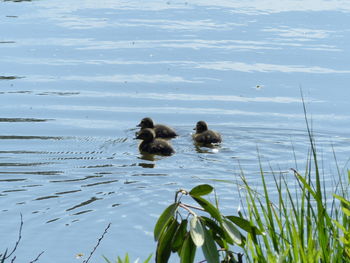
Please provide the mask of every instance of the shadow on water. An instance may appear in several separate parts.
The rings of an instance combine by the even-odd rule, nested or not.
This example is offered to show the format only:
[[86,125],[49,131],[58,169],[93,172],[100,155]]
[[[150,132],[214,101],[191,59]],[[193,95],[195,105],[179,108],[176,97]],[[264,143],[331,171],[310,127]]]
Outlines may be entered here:
[[4,2],[17,2],[15,3],[20,2],[31,2],[34,0],[1,0]]
[[[17,42],[14,41],[0,41],[0,44],[13,44]],[[0,80],[1,79],[5,78],[6,80],[7,78],[14,79],[19,77],[11,76],[6,76],[8,77],[4,76],[0,76]],[[10,17],[14,18],[17,16],[7,16],[5,17]]]
[[1,135],[0,138],[0,140],[62,140],[65,138],[63,137],[45,136],[26,136],[8,135]]
[[44,119],[28,118],[0,118],[0,122],[45,122],[51,120],[49,119]]
[[[0,80],[12,80],[24,78],[25,77],[15,76],[0,76]],[[11,41],[7,41],[5,42],[0,42],[1,43],[15,43]]]

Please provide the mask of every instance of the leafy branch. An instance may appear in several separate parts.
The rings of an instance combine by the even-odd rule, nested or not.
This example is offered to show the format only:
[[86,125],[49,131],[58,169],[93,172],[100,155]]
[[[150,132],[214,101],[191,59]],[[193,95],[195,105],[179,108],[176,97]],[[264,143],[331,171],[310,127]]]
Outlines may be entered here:
[[[154,228],[154,237],[157,242],[156,259],[156,263],[164,263],[168,261],[172,253],[177,253],[180,258],[180,263],[193,263],[195,257],[196,249],[201,248],[207,262],[218,263],[222,262],[227,263],[242,263],[242,254],[231,251],[231,246],[238,246],[243,247],[246,239],[239,229],[239,228],[251,235],[260,235],[263,233],[247,220],[242,217],[222,215],[217,206],[215,206],[203,197],[209,194],[213,191],[213,187],[207,184],[195,186],[190,192],[182,189],[176,192],[175,197],[175,202],[166,208],[160,216]],[[183,203],[182,198],[189,197],[200,206]]]

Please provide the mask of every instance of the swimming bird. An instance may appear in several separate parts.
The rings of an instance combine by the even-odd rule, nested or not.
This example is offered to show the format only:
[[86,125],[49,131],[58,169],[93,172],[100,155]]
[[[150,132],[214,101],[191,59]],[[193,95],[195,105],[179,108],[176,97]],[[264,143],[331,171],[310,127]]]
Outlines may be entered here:
[[163,155],[168,156],[176,152],[174,150],[172,147],[169,142],[163,139],[157,138],[155,138],[155,133],[153,129],[148,128],[144,128],[139,132],[136,138],[136,139],[140,139],[143,140],[139,146],[139,149],[141,153],[147,153],[152,154]]
[[156,138],[173,138],[177,136],[177,134],[174,129],[165,125],[159,124],[157,124],[155,125],[152,119],[147,117],[145,118],[143,118],[139,124],[136,126],[141,127],[140,131],[140,133],[143,129],[148,128],[154,129]]
[[194,141],[198,143],[205,144],[219,143],[222,141],[221,136],[218,132],[211,130],[209,130],[206,122],[202,121],[198,121],[194,130],[196,130],[196,132],[193,136]]

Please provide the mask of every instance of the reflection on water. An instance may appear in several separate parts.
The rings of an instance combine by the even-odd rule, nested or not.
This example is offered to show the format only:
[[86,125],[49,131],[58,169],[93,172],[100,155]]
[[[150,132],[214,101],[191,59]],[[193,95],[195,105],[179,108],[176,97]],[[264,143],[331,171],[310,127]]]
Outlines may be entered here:
[[48,121],[47,119],[43,119],[27,118],[0,118],[0,122],[43,122]]
[[[111,258],[126,253],[143,258],[155,249],[151,231],[160,212],[173,200],[174,192],[180,188],[188,189],[200,183],[210,183],[216,187],[221,208],[231,214],[236,214],[241,169],[255,188],[259,190],[260,160],[267,182],[273,182],[271,170],[294,183],[290,167],[302,169],[306,166],[308,146],[300,93],[302,89],[318,147],[325,164],[324,178],[328,186],[334,182],[333,148],[337,155],[338,167],[346,171],[350,152],[348,100],[349,64],[349,5],[343,1],[334,2],[315,0],[300,3],[290,0],[272,4],[268,1],[206,1],[177,2],[170,1],[33,1],[0,1],[1,17],[0,97],[1,101],[0,132],[0,232],[11,239],[18,226],[12,222],[21,212],[24,216],[23,242],[17,256],[20,262],[32,257],[35,249],[45,250],[42,261],[51,262],[53,257],[69,263],[75,254],[87,251],[109,222],[113,224],[97,256],[103,254]],[[180,136],[171,141],[176,153],[168,157],[139,154],[134,125],[145,115],[175,127]],[[201,118],[222,134],[223,143],[209,147],[193,144],[191,136],[195,123]],[[277,194],[272,187],[270,195]]]
[[[0,76],[0,80],[11,80],[23,78],[24,77],[14,76]],[[1,42],[4,43],[6,42]]]

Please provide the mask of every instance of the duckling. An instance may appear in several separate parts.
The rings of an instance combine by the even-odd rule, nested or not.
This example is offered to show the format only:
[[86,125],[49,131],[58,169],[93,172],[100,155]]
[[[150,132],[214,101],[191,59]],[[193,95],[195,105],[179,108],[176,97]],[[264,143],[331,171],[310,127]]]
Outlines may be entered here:
[[196,133],[192,135],[195,142],[204,144],[219,143],[223,140],[221,140],[221,136],[218,132],[211,130],[209,130],[207,125],[206,122],[202,121],[198,121],[194,130],[196,130]]
[[177,133],[172,128],[165,125],[159,124],[154,125],[154,123],[152,119],[147,117],[145,118],[143,118],[139,124],[136,126],[141,127],[140,131],[140,133],[143,129],[148,128],[154,129],[156,137],[157,138],[173,138],[177,136]]
[[169,156],[175,152],[174,150],[168,141],[159,138],[155,138],[155,131],[152,129],[148,128],[144,128],[139,132],[136,138],[136,139],[140,139],[143,140],[139,146],[139,149],[141,153],[145,153],[161,155]]

